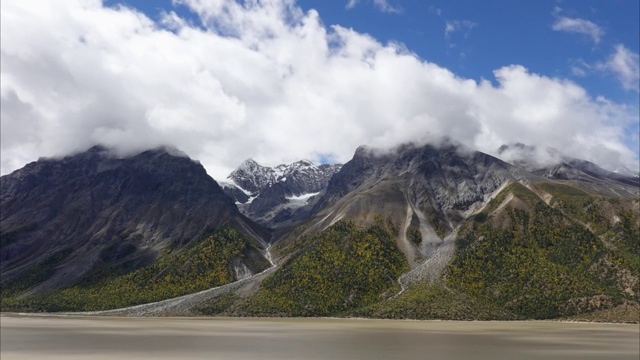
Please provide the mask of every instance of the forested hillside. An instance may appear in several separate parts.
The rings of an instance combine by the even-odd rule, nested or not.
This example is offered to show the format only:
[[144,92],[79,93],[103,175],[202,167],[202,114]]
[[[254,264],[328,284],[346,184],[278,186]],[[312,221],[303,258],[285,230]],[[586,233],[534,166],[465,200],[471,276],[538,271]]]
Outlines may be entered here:
[[397,278],[402,272],[408,270],[406,261],[396,247],[394,240],[394,229],[381,224],[366,228],[359,228],[350,223],[339,222],[332,227],[308,239],[302,238],[288,250],[292,252],[291,256],[278,271],[264,281],[260,290],[251,297],[239,301],[228,309],[222,308],[232,314],[268,316],[325,316],[341,314],[348,310],[372,304],[387,298],[398,291]]

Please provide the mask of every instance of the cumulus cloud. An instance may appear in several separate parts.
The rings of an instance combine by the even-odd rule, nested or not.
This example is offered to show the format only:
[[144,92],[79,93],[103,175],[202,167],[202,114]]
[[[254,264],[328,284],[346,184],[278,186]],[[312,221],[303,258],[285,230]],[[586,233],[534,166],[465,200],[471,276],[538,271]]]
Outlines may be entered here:
[[292,0],[269,0],[239,3],[229,0],[179,0],[203,21],[200,27],[169,11],[157,22],[126,6],[106,7],[100,0],[64,0],[49,2],[23,0],[1,2],[0,23],[2,35],[0,88],[2,117],[1,168],[3,175],[41,156],[63,155],[101,143],[126,154],[162,145],[175,146],[202,163],[211,175],[222,179],[245,158],[252,157],[263,163],[287,163],[303,158],[348,161],[359,144],[387,147],[410,141],[421,143],[447,137],[492,154],[501,144],[516,142],[559,148],[568,154],[610,167],[638,163],[634,152],[625,145],[625,127],[638,123],[637,109],[592,96],[571,81],[535,74],[516,64],[495,70],[496,83],[460,78],[447,69],[421,59],[397,43],[384,44],[371,37],[343,27],[323,25],[316,11],[303,12]]
[[604,32],[599,26],[592,22],[588,20],[579,18],[572,18],[561,16],[556,15],[555,21],[552,26],[552,29],[556,31],[560,31],[577,33],[587,35],[592,39],[595,44],[599,43],[601,39],[604,34]]
[[640,58],[639,54],[633,52],[621,44],[617,44],[614,48],[614,50],[606,62],[598,64],[599,69],[613,72],[625,89],[639,91],[640,81]]

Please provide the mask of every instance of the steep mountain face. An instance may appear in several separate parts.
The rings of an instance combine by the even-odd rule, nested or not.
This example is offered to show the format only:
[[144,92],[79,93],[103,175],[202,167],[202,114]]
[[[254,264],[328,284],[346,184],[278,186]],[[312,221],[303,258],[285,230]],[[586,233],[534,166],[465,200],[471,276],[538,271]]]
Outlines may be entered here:
[[[491,156],[447,143],[439,146],[405,145],[387,152],[360,146],[352,159],[336,172],[323,189],[293,191],[286,184],[285,175],[249,162],[226,189],[246,195],[246,202],[222,196],[220,188],[212,185],[204,192],[194,191],[194,186],[179,186],[175,201],[193,195],[192,206],[199,211],[218,201],[224,211],[215,214],[223,224],[195,240],[165,240],[177,246],[162,247],[165,242],[137,230],[150,228],[139,224],[118,232],[125,241],[105,240],[98,265],[74,285],[59,292],[21,298],[12,290],[34,279],[51,279],[75,259],[62,244],[30,264],[28,275],[3,281],[3,308],[8,308],[4,288],[9,288],[9,305],[28,310],[51,310],[109,308],[184,294],[249,276],[270,264],[260,256],[260,228],[243,217],[233,203],[238,202],[248,214],[253,205],[272,211],[266,221],[282,226],[271,251],[277,264],[270,271],[189,302],[189,313],[270,316],[365,316],[389,318],[450,319],[522,319],[541,318],[598,319],[608,321],[639,321],[640,271],[639,233],[640,223],[640,187],[632,181],[622,181],[585,162],[567,160],[563,166],[576,177],[553,176],[521,163],[511,164]],[[62,230],[57,243],[75,241],[73,220],[94,214],[85,207],[69,215],[77,200],[53,207],[47,198],[76,191],[56,184],[51,193],[37,188],[46,181],[38,178],[31,182],[24,176],[2,182],[4,202],[5,184],[24,184],[25,190],[8,192],[22,195],[23,203],[32,199],[45,204],[46,214],[67,213],[57,226]],[[13,264],[6,275],[23,265],[15,258],[31,248],[22,244],[32,231],[39,231],[41,220],[32,226],[25,218],[38,219],[40,208],[31,211],[5,231],[5,214],[2,218],[2,251],[13,248]],[[104,190],[115,188],[104,200],[115,207],[102,207],[107,215],[131,208],[134,215],[151,212],[134,206],[141,201],[127,190],[137,183],[128,172],[119,172]],[[163,192],[154,201],[175,196],[169,190],[181,183],[181,176],[190,179],[188,166],[182,163],[177,176],[167,176],[165,185],[152,186],[149,179],[133,189]],[[84,162],[65,179],[64,185],[88,174],[94,186],[101,172]],[[149,164],[150,179],[163,177],[153,169],[167,167],[155,163],[156,152],[149,152],[136,168]],[[175,222],[165,230],[170,233],[189,221],[174,216],[162,220]],[[28,241],[55,236],[57,227]],[[90,246],[101,249],[102,242],[89,238]],[[160,305],[155,313],[171,315],[182,314],[168,312]],[[125,160],[103,159],[96,163],[110,164]],[[146,239],[150,247],[132,246]],[[101,233],[102,226],[90,232],[99,238]],[[302,202],[296,209],[282,203]],[[99,169],[117,169],[100,164]],[[67,171],[50,170],[56,175]],[[306,191],[320,192],[312,197]],[[19,204],[12,211],[19,213]]]
[[[509,183],[524,177],[520,170],[498,159],[482,153],[464,150],[453,145],[416,147],[410,144],[388,151],[381,151],[364,147],[358,148],[352,160],[348,162],[331,178],[325,192],[314,205],[310,217],[276,244],[274,252],[283,265],[256,295],[233,306],[228,310],[228,314],[272,315],[281,313],[295,315],[328,315],[348,312],[399,296],[410,282],[407,276],[415,283],[427,279],[437,282],[453,255],[456,230],[469,216]],[[296,297],[288,300],[286,293],[296,292]]]
[[[81,283],[89,284],[139,269],[146,269],[161,260],[170,263],[205,239],[221,252],[217,260],[222,281],[229,281],[248,273],[257,273],[269,265],[261,253],[269,233],[239,212],[232,199],[227,196],[200,164],[166,149],[147,151],[129,158],[114,158],[103,147],[95,147],[85,152],[58,160],[40,160],[1,178],[0,252],[3,294],[37,294]],[[144,275],[148,281],[161,274],[151,270]],[[222,254],[232,242],[236,252]],[[223,228],[231,235],[220,237],[216,234]],[[195,259],[186,257],[183,263],[197,263]],[[201,272],[213,270],[204,263]],[[168,268],[156,271],[172,273]]]
[[273,167],[263,166],[251,159],[248,159],[229,175],[226,182],[221,183],[225,192],[234,199],[242,212],[253,219],[261,223],[274,228],[286,226],[304,217],[309,212],[301,208],[306,208],[317,199],[317,195],[324,191],[330,178],[341,168],[341,164],[324,164],[317,166],[307,160],[303,160],[287,165],[283,164]]
[[[407,145],[385,152],[361,147],[330,181],[326,191],[314,206],[313,215],[293,232],[275,245],[275,254],[283,265],[255,295],[227,306],[226,314],[271,315],[275,314],[308,315],[344,314],[392,318],[507,319],[550,318],[577,316],[596,312],[608,320],[611,314],[632,314],[617,320],[637,321],[640,258],[637,253],[640,204],[638,200],[638,187],[591,176],[588,180],[548,179],[482,153],[464,150],[452,145],[419,147]],[[368,275],[367,281],[375,290],[361,287],[363,273]]]
[[330,181],[325,194],[318,200],[313,210],[315,214],[307,231],[312,233],[323,230],[341,220],[350,221],[363,226],[371,226],[380,218],[385,222],[391,222],[398,230],[397,241],[399,247],[407,258],[411,267],[415,267],[437,251],[445,243],[447,238],[468,215],[490,198],[493,193],[508,182],[524,176],[519,170],[500,160],[482,153],[464,150],[452,145],[445,145],[439,148],[431,146],[418,147],[407,145],[385,153],[364,147],[359,148],[352,159]]

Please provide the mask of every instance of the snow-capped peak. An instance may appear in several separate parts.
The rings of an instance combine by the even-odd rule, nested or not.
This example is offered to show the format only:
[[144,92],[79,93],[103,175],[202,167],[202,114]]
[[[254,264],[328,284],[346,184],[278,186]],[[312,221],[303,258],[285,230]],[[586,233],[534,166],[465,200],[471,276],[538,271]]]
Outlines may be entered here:
[[284,192],[290,196],[300,196],[304,194],[316,193],[325,189],[330,178],[341,168],[341,164],[317,166],[309,160],[304,159],[288,164],[282,164],[272,167],[262,165],[252,159],[246,159],[239,167],[229,174],[227,182],[232,183],[248,196],[253,197],[259,196],[262,191],[275,185],[280,184],[285,187]]

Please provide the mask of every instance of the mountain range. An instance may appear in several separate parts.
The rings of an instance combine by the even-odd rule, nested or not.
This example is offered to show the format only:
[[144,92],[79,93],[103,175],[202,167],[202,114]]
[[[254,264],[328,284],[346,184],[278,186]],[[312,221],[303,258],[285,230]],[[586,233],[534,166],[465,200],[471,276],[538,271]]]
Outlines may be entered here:
[[[174,300],[146,305],[145,314],[178,315],[208,314],[270,316],[353,316],[432,319],[530,319],[555,318],[638,321],[640,254],[639,250],[640,178],[610,171],[583,160],[561,157],[548,164],[532,159],[535,148],[520,144],[506,145],[497,152],[510,162],[448,142],[438,145],[406,145],[384,150],[361,146],[345,165],[317,165],[305,160],[269,168],[247,159],[219,185],[198,164],[172,149],[162,148],[119,159],[100,146],[60,160],[42,159],[1,178],[0,254],[3,310],[42,311],[114,310],[121,314],[138,314],[132,305],[183,296]],[[185,300],[190,294],[218,286],[217,290]]]

